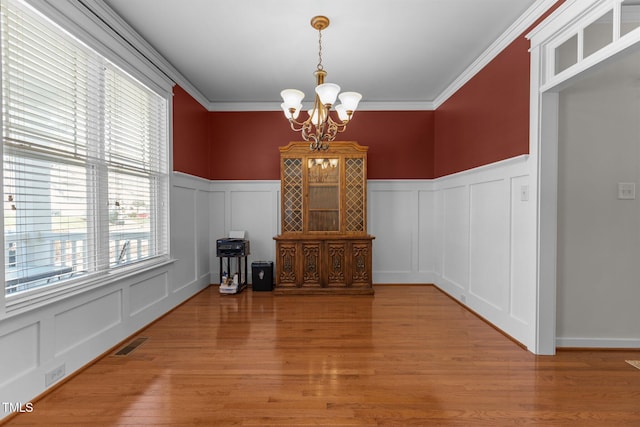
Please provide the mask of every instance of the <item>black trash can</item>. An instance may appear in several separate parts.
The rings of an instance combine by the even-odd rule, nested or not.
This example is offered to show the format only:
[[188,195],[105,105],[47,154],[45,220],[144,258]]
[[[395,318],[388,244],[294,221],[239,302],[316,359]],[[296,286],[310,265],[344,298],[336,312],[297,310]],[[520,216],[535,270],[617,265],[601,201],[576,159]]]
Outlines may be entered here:
[[273,291],[273,262],[269,261],[257,261],[251,263],[252,271],[252,291]]

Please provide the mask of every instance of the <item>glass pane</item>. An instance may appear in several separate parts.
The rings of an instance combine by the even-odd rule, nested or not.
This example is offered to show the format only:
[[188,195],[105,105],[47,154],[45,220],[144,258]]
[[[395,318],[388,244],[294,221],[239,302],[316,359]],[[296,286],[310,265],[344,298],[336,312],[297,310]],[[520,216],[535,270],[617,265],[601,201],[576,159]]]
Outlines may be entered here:
[[30,9],[16,4],[8,4],[3,11],[2,60],[3,107],[4,142],[49,152],[57,156],[87,156],[87,141],[96,117],[91,117],[91,105],[97,103],[95,94],[99,93],[101,85],[98,79],[92,78],[93,73],[99,72],[96,68],[96,56],[84,46]]
[[316,158],[308,160],[307,168],[308,172],[308,193],[309,231],[340,231],[340,212],[339,159],[331,158]]
[[151,239],[151,231],[152,217],[156,211],[153,207],[150,197],[152,185],[152,180],[148,177],[111,170],[109,174],[109,233],[110,265],[119,265],[149,257],[155,255],[154,243]]
[[569,39],[555,49],[555,74],[558,74],[565,70],[571,66],[577,63],[577,51],[578,53],[577,35],[575,35]]
[[130,77],[115,69],[106,69],[105,86],[105,153],[107,160],[113,164],[124,165],[147,171],[158,171],[163,169],[164,153],[156,149],[156,145],[163,139],[164,105],[166,101],[141,85]]
[[339,159],[317,158],[308,160],[308,179],[310,184],[321,183],[333,183],[337,184],[339,181]]
[[585,28],[583,33],[584,37],[583,56],[585,58],[596,52],[611,43],[613,39],[613,11],[610,11]]
[[48,285],[80,275],[92,269],[88,251],[88,206],[86,190],[87,175],[84,167],[21,157],[4,154],[4,232],[6,249],[5,254],[5,268],[6,295]]
[[637,0],[624,0],[621,6],[621,37],[627,34],[640,26],[640,2]]
[[336,185],[315,185],[309,187],[309,209],[332,209],[336,210],[339,209],[338,186]]
[[309,211],[309,217],[310,231],[339,231],[339,213],[337,210],[333,211],[325,211],[319,210],[317,211]]

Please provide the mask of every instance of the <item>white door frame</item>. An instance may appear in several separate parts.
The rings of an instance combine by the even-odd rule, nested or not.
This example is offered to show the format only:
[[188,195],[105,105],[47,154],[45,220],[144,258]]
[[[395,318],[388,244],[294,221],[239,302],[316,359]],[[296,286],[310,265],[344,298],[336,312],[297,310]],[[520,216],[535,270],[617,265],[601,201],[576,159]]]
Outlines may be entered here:
[[[622,0],[568,0],[526,36],[531,42],[530,141],[530,171],[537,202],[532,205],[534,222],[530,225],[536,229],[536,300],[535,341],[533,352],[537,354],[556,354],[556,304],[557,220],[558,170],[558,114],[559,92],[580,76],[614,60],[640,45],[640,27],[620,37]],[[587,57],[583,57],[583,29],[609,11],[613,11],[613,36],[610,44]],[[556,48],[572,36],[577,36],[576,63],[561,72],[555,72],[555,62]]]

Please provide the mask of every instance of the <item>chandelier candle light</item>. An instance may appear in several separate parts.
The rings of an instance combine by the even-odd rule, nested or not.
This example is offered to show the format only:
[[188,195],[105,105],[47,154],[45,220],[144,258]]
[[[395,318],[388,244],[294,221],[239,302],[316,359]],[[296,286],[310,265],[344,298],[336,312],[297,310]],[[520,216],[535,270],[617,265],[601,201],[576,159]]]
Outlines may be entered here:
[[[304,140],[310,142],[310,149],[316,151],[329,149],[329,142],[334,140],[338,132],[343,132],[353,116],[362,95],[356,92],[344,92],[339,94],[340,86],[333,83],[323,83],[327,72],[323,69],[322,60],[322,30],[328,27],[330,20],[324,16],[317,16],[311,19],[311,26],[318,31],[319,52],[318,53],[319,61],[314,75],[316,76],[315,100],[312,109],[307,111],[309,116],[306,121],[297,121],[299,115],[302,108],[303,92],[296,89],[285,89],[280,93],[284,101],[281,106],[294,131],[300,131]],[[340,122],[334,121],[330,115],[331,108],[335,102],[337,97],[342,102],[334,107]]]

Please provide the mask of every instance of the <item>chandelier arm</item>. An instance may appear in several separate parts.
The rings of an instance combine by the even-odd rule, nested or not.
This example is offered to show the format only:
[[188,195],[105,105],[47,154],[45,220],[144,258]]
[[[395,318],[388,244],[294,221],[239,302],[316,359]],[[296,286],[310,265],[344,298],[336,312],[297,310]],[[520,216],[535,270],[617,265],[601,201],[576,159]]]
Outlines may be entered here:
[[334,118],[329,117],[329,119],[332,123],[341,128],[345,128],[350,121],[349,119],[345,121],[338,119],[338,121],[334,120],[332,119]]
[[[302,130],[302,126],[303,124],[298,122],[293,119],[289,119],[291,129],[296,132],[298,132]],[[296,125],[301,127],[297,128],[295,127]]]
[[347,119],[343,121],[343,120],[339,118],[339,115],[337,120],[334,120],[334,122],[340,126],[345,126],[352,120],[353,114],[354,113],[352,113],[348,115]]
[[316,140],[315,135],[311,133],[312,125],[309,119],[303,123],[303,125],[301,129],[301,134],[304,140],[307,141]]
[[323,136],[324,140],[327,141],[332,141],[334,140],[339,129],[339,128],[338,124],[331,119],[330,118],[327,120],[326,127],[326,132]]
[[[346,129],[347,125],[349,122],[350,121],[341,122],[339,123],[330,118],[329,120],[334,128],[336,133],[339,132],[344,132]],[[335,132],[334,134],[334,139],[335,137]]]
[[336,135],[337,125],[331,118],[329,115],[329,111],[327,109],[327,115],[323,124],[322,129],[322,140],[327,141],[333,141]]

